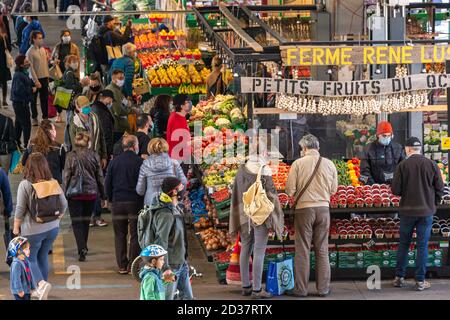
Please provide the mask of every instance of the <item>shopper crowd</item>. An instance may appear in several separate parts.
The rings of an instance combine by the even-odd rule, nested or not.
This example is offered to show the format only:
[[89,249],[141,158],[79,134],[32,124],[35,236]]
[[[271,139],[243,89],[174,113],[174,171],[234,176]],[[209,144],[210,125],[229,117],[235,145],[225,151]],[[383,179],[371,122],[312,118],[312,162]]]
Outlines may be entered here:
[[[0,114],[0,131],[2,145],[0,181],[6,219],[13,215],[12,199],[7,175],[14,150],[22,149],[23,179],[18,187],[13,232],[16,237],[10,243],[9,252],[11,260],[11,291],[17,300],[46,299],[50,290],[48,256],[59,233],[60,222],[68,208],[80,263],[89,260],[89,227],[108,225],[101,217],[101,212],[109,206],[112,214],[117,267],[120,274],[129,274],[136,258],[140,256],[144,263],[140,273],[141,283],[141,299],[174,299],[178,289],[178,298],[194,299],[189,277],[188,247],[182,202],[187,184],[190,133],[186,119],[192,108],[192,101],[188,95],[158,96],[148,115],[140,110],[142,97],[133,95],[132,84],[137,68],[136,47],[130,43],[131,25],[127,23],[124,35],[116,29],[117,22],[112,16],[105,16],[97,38],[100,47],[90,55],[96,58],[96,72],[80,80],[80,50],[71,40],[70,31],[62,30],[59,44],[50,52],[43,46],[44,30],[36,17],[26,16],[18,20],[16,31],[20,53],[16,58],[11,92],[15,121]],[[369,145],[361,166],[361,181],[366,184],[391,183],[393,193],[402,197],[400,210],[401,223],[395,287],[403,286],[408,253],[413,228],[417,229],[417,247],[416,288],[422,290],[431,287],[425,280],[428,244],[433,215],[436,211],[436,200],[442,195],[444,187],[439,170],[435,163],[421,155],[421,141],[413,137],[407,140],[404,148],[393,140],[393,128],[388,122],[380,122],[377,129],[378,140]],[[328,236],[330,223],[329,200],[338,188],[337,172],[333,163],[320,155],[319,139],[309,133],[299,140],[302,156],[292,164],[285,191],[295,199],[295,288],[287,293],[301,298],[309,295],[310,250],[315,251],[317,294],[322,297],[330,294],[331,275],[328,252]],[[234,182],[230,219],[230,234],[241,236],[240,269],[243,295],[259,299],[272,297],[262,287],[264,258],[270,230],[282,238],[284,218],[268,164],[267,154],[251,154],[248,161],[240,167]],[[61,113],[67,108],[64,143],[58,143],[56,125],[49,120],[49,84],[52,80],[73,93],[68,106],[57,105],[57,122],[64,122]],[[265,192],[254,196],[263,197],[271,210],[257,210],[259,216],[250,218],[246,195],[255,182],[261,182]],[[213,61],[214,71],[208,79],[208,96],[224,93],[226,85],[221,72],[222,61],[216,57]],[[146,228],[151,244],[142,249],[139,245],[138,214],[145,205],[154,217]],[[0,54],[0,83],[3,88],[3,104],[6,99],[5,82],[12,78],[2,73],[2,58]],[[112,60],[110,51],[119,46],[123,56]],[[42,120],[38,121],[37,99],[39,95]],[[59,77],[49,74],[54,67]],[[252,260],[252,280],[248,271]],[[11,39],[5,39],[4,46],[8,47]],[[42,10],[46,10],[47,4],[42,0]],[[32,126],[38,127],[31,137]],[[180,128],[185,136],[179,136]]]

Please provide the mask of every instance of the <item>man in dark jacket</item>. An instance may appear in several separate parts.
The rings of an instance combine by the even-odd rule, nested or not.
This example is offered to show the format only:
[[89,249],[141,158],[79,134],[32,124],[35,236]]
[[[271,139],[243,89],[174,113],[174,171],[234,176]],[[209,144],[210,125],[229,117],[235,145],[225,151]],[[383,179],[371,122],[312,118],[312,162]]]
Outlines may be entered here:
[[401,145],[393,141],[393,130],[391,125],[388,121],[383,121],[378,124],[376,134],[378,139],[368,145],[361,163],[361,171],[360,180],[362,183],[370,185],[375,184],[391,184],[395,170],[398,164],[405,159],[405,155]]
[[[152,120],[149,114],[144,113],[138,115],[136,121],[137,131],[133,134],[138,138],[139,144],[139,151],[138,155],[142,157],[143,159],[147,159],[148,155],[149,155],[148,150],[148,145],[150,141],[149,133],[153,125]],[[113,151],[113,156],[115,157],[119,155],[123,152],[122,145],[123,136],[119,141],[114,144]]]
[[106,15],[103,20],[103,24],[99,30],[98,35],[104,48],[104,55],[101,59],[101,61],[96,61],[101,65],[102,73],[106,78],[109,72],[110,66],[108,59],[106,48],[107,45],[114,47],[123,45],[129,41],[132,35],[131,24],[132,26],[132,21],[128,20],[124,34],[121,34],[120,31],[116,30],[116,19],[109,15]]
[[400,242],[397,257],[397,264],[396,275],[393,286],[400,287],[404,286],[404,279],[408,262],[408,253],[414,228],[416,229],[417,237],[417,245],[416,268],[415,278],[416,282],[416,290],[421,291],[430,288],[430,284],[425,279],[428,254],[428,242],[432,226],[433,216],[436,211],[436,205],[440,202],[444,189],[444,185],[440,171],[435,162],[421,155],[421,143],[418,138],[412,137],[406,141],[405,147],[407,156],[406,160],[399,164],[396,170],[392,184],[392,191],[394,195],[401,196],[400,207]]
[[[112,204],[112,218],[115,237],[115,246],[116,258],[120,274],[128,274],[131,269],[131,265],[134,260],[140,253],[140,247],[138,242],[137,227],[138,212],[143,208],[143,198],[136,193],[136,187],[143,159],[138,156],[139,146],[137,136],[129,135],[123,139],[122,144],[124,151],[121,155],[113,159],[108,168],[106,176],[105,187],[108,199]],[[127,255],[127,242],[128,226],[130,229],[130,246],[129,255]]]
[[162,193],[154,197],[150,207],[153,211],[152,227],[155,235],[154,244],[158,244],[168,251],[166,258],[166,264],[162,270],[172,270],[176,275],[176,282],[169,284],[166,288],[166,300],[173,300],[177,288],[180,292],[180,299],[185,300],[192,300],[193,296],[192,289],[189,278],[189,268],[187,260],[188,247],[187,246],[187,236],[184,221],[182,208],[178,201],[181,196],[184,187],[181,181],[175,177],[168,177],[163,180],[161,187]]
[[93,112],[97,115],[99,120],[102,127],[103,132],[105,140],[108,161],[113,153],[114,140],[113,138],[114,124],[114,119],[113,115],[111,111],[112,105],[114,101],[114,95],[112,91],[108,90],[103,90],[99,95],[98,99],[93,103],[92,108]]

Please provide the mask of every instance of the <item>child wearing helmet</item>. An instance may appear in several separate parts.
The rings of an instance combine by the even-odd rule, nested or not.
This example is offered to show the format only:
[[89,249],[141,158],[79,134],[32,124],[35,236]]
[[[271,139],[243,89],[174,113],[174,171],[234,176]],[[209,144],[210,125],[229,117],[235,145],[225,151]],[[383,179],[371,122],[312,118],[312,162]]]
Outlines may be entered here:
[[29,265],[30,245],[27,238],[21,237],[20,236],[11,240],[8,247],[8,256],[13,258],[10,271],[10,289],[16,300],[31,300],[31,294],[36,288]]
[[161,271],[165,263],[164,256],[168,253],[165,249],[158,245],[153,244],[143,249],[140,255],[146,264],[140,273],[141,282],[140,297],[141,300],[165,300],[165,282],[169,282],[173,281],[171,276],[166,277],[163,282]]

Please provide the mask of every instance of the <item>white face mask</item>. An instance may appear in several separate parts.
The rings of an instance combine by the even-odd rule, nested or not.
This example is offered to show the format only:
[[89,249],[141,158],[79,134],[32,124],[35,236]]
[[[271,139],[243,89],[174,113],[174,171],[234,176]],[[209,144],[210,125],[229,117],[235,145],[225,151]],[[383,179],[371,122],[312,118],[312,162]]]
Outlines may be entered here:
[[119,87],[123,87],[125,81],[123,78],[122,80],[118,80],[116,81],[116,85]]
[[63,43],[67,44],[70,43],[71,39],[71,37],[69,36],[63,36],[62,39]]
[[73,70],[77,70],[78,68],[78,63],[74,62],[76,63],[71,63],[70,65]]

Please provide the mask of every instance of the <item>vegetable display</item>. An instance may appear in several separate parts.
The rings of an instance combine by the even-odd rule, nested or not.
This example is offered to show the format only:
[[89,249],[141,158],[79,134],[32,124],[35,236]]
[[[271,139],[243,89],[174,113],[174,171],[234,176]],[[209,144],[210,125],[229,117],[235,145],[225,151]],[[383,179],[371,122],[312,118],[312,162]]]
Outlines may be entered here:
[[205,246],[208,251],[221,249],[225,249],[229,250],[232,246],[231,242],[231,238],[226,230],[218,230],[211,227],[199,233],[202,240]]
[[358,187],[340,185],[336,194],[332,195],[330,201],[330,208],[352,208],[359,207],[357,208],[370,207],[399,207],[400,201],[400,197],[396,196],[392,194],[390,186],[375,184],[371,186],[356,186]]

